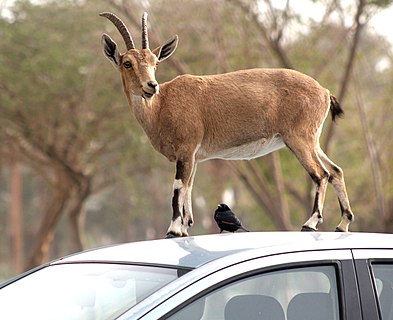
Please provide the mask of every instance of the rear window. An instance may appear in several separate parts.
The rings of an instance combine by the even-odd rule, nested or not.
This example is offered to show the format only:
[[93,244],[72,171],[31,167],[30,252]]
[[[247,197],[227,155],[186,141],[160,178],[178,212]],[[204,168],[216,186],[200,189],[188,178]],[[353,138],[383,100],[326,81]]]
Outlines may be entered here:
[[160,288],[164,286],[178,277],[178,271],[174,269],[158,267],[111,264],[84,263],[64,264],[49,266],[12,283],[0,290],[0,319],[96,319],[114,319]]
[[375,279],[375,284],[378,297],[381,315],[383,320],[393,320],[393,264],[373,264],[372,266]]

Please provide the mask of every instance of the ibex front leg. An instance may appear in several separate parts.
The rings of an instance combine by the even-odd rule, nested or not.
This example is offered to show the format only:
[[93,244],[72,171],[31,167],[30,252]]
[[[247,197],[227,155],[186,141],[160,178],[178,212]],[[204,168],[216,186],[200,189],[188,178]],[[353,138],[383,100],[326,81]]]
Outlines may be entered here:
[[183,210],[183,215],[184,215],[182,227],[183,227],[182,232],[183,235],[188,235],[188,233],[187,229],[193,225],[194,221],[193,217],[192,204],[192,191],[194,179],[197,167],[197,165],[195,161],[194,163],[190,179],[189,179],[187,191],[185,196],[185,200]]
[[[187,201],[187,206],[186,211],[184,207],[186,201],[186,197],[188,193],[189,186],[189,182],[192,181],[192,177],[194,172],[195,161],[194,157],[189,160],[177,160],[176,165],[176,172],[173,187],[172,209],[173,213],[172,220],[167,232],[167,237],[176,237],[187,236],[187,230],[188,226],[192,224],[192,214],[189,209],[190,201]],[[187,211],[187,215],[185,214]]]
[[328,183],[329,173],[325,171],[324,173],[322,170],[322,175],[318,175],[310,174],[313,180],[316,185],[316,192],[315,197],[312,214],[310,218],[305,222],[302,228],[302,231],[315,231],[318,229],[318,225],[323,222],[323,217],[322,213],[325,196],[327,185]]

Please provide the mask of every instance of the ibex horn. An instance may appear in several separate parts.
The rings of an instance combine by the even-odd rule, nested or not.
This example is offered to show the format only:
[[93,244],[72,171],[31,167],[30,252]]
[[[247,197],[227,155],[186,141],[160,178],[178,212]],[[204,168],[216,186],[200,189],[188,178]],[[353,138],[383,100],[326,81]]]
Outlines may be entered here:
[[148,35],[147,26],[147,15],[148,15],[145,11],[142,16],[142,49],[149,49]]
[[135,46],[130,34],[127,28],[123,22],[122,20],[112,13],[108,12],[104,12],[99,14],[101,16],[105,17],[111,21],[116,27],[119,31],[126,45],[127,50],[134,49],[135,49]]

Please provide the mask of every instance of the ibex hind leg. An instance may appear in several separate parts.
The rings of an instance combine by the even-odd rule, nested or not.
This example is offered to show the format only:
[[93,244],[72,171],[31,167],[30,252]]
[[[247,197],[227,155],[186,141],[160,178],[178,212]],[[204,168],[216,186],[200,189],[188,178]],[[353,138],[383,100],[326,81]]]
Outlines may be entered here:
[[322,214],[327,185],[329,177],[329,173],[322,162],[318,155],[316,144],[312,136],[307,138],[303,137],[299,137],[294,141],[286,141],[287,146],[291,150],[308,173],[316,185],[315,198],[311,217],[302,225],[302,231],[316,231],[318,227],[323,221],[323,216]]
[[341,210],[342,217],[340,222],[336,228],[336,231],[343,232],[348,232],[350,223],[354,220],[354,215],[351,209],[347,193],[344,179],[344,175],[342,169],[330,160],[324,152],[320,148],[319,152],[319,156],[327,168],[330,174],[329,181],[333,186],[337,195]]

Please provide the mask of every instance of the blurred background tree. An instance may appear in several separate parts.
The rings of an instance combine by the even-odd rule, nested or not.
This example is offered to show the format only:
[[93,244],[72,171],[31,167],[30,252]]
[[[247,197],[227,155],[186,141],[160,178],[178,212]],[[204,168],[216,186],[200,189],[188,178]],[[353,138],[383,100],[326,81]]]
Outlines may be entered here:
[[[143,11],[148,10],[151,48],[157,46],[175,33],[181,38],[175,55],[160,66],[156,77],[160,83],[183,73],[210,74],[255,67],[283,67],[296,69],[314,77],[340,99],[347,115],[336,124],[326,123],[321,141],[334,161],[344,169],[350,199],[356,216],[352,231],[393,231],[392,122],[390,118],[393,72],[392,43],[374,29],[370,23],[380,13],[391,9],[391,1],[358,0],[353,2],[326,0],[301,2],[308,10],[299,9],[299,1],[241,0],[178,0],[30,1],[0,2],[0,280],[56,257],[87,248],[119,242],[158,238],[164,235],[170,219],[173,165],[155,151],[130,113],[121,89],[120,77],[103,56],[100,41],[101,33],[108,32],[124,48],[118,32],[97,14],[102,11],[112,11],[124,18],[137,44],[140,39],[140,18]],[[212,216],[216,203],[227,201],[250,230],[298,230],[311,211],[313,185],[311,180],[288,150],[283,150],[253,161],[209,161],[199,165],[193,196],[196,222],[190,233],[197,234],[217,232]],[[325,221],[320,230],[332,230],[339,220],[339,209],[333,190],[329,187],[324,211]]]

